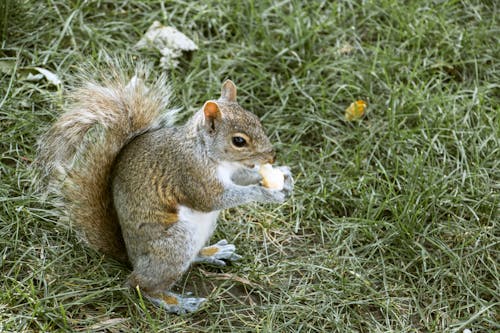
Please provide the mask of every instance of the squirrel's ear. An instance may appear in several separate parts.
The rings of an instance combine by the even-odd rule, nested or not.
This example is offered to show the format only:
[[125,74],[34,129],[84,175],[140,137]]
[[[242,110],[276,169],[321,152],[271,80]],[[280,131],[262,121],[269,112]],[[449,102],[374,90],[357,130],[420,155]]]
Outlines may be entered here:
[[221,99],[231,102],[236,102],[237,93],[237,89],[235,85],[232,81],[228,79],[223,83],[221,91]]
[[221,113],[219,107],[217,103],[212,101],[208,101],[204,103],[203,110],[205,117],[205,124],[210,131],[216,130],[215,129],[215,121],[221,118]]

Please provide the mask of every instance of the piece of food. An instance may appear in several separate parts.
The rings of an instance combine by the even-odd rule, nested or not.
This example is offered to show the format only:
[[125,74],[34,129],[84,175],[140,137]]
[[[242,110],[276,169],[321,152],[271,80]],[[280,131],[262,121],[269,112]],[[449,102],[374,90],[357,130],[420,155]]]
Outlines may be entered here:
[[348,121],[356,120],[361,118],[364,115],[365,111],[366,106],[367,108],[367,103],[362,100],[358,100],[352,103],[351,103],[349,107],[345,110],[345,119]]
[[284,186],[284,175],[282,171],[276,168],[273,168],[271,164],[265,164],[260,166],[259,171],[260,174],[263,178],[262,185],[267,188],[272,189],[282,190]]
[[189,52],[197,50],[198,46],[189,38],[183,33],[171,26],[164,26],[158,21],[154,21],[145,34],[135,46],[137,49],[149,49],[158,50],[162,56],[160,59],[160,66],[168,70],[179,65],[179,58],[181,57],[183,52]]

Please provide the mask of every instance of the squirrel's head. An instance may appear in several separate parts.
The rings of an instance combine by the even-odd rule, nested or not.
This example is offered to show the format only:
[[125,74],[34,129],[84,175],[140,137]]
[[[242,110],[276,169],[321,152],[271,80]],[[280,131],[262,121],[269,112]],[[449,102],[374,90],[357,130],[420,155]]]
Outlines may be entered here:
[[221,97],[215,101],[207,101],[202,108],[202,123],[200,130],[208,149],[209,155],[216,160],[223,161],[240,163],[247,167],[252,167],[257,164],[269,163],[273,163],[275,158],[275,152],[257,116],[241,107],[236,101],[236,86],[232,81],[227,80],[223,83]]

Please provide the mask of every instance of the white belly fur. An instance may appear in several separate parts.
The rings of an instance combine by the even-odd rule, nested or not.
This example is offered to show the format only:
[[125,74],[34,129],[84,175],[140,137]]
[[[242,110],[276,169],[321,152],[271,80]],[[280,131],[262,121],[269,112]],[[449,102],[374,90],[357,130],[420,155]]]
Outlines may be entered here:
[[208,213],[196,211],[184,206],[180,206],[178,211],[179,221],[192,235],[193,242],[192,247],[195,256],[207,242],[213,233],[215,229],[219,211],[213,211]]
[[229,186],[233,184],[233,182],[231,178],[234,172],[240,168],[242,167],[241,164],[234,162],[222,162],[218,165],[217,170],[217,176],[220,182],[225,186]]

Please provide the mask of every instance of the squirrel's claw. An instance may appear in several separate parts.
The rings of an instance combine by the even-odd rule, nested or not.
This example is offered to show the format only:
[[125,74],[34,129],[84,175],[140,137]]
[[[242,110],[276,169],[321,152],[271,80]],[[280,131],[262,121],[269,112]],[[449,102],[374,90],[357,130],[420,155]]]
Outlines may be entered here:
[[183,297],[174,293],[169,292],[165,292],[164,294],[158,297],[146,296],[153,304],[164,309],[170,313],[174,313],[179,315],[193,312],[197,311],[200,307],[206,300],[205,298]]
[[215,265],[220,266],[226,266],[226,261],[234,261],[238,260],[243,257],[235,253],[236,249],[235,244],[228,244],[226,239],[220,241],[213,245],[203,248],[193,262],[198,263],[206,263]]
[[284,175],[284,184],[283,191],[285,194],[286,198],[290,197],[292,192],[294,188],[294,181],[290,168],[287,166],[282,166],[278,168]]

